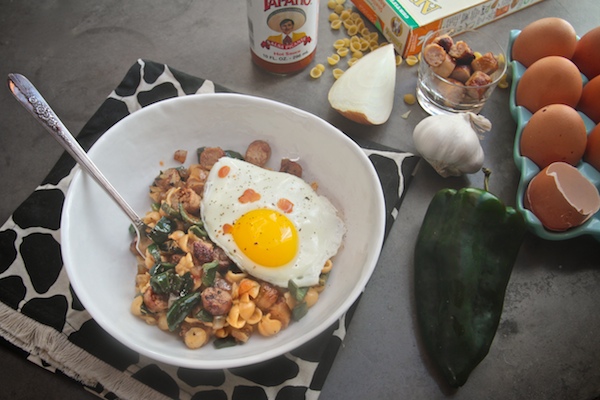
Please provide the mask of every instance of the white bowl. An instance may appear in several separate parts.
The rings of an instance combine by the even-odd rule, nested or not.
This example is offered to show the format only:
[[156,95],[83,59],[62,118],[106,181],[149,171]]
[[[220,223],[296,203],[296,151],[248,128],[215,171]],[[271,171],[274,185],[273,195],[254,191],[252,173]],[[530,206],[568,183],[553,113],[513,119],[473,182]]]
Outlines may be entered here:
[[149,209],[148,186],[161,169],[181,165],[173,161],[173,153],[179,149],[189,150],[185,166],[197,161],[196,148],[203,146],[216,146],[242,152],[251,141],[263,138],[272,146],[271,168],[278,169],[281,157],[299,158],[304,168],[303,177],[309,182],[318,181],[320,193],[328,197],[340,212],[347,229],[342,247],[334,259],[334,267],[322,296],[305,317],[273,337],[265,338],[255,334],[243,345],[216,350],[211,343],[198,350],[189,350],[178,336],[148,325],[130,313],[130,305],[135,293],[136,262],[129,250],[130,236],[128,218],[86,173],[78,170],[73,179],[62,211],[61,240],[63,260],[72,286],[88,312],[106,331],[126,346],[155,360],[178,366],[202,369],[239,367],[267,360],[297,348],[332,325],[357,299],[370,277],[378,259],[384,236],[385,212],[384,201],[379,179],[370,161],[359,147],[339,130],[314,115],[274,101],[238,94],[203,94],[186,96],[158,102],[128,116],[109,129],[88,153],[108,179],[141,216]]

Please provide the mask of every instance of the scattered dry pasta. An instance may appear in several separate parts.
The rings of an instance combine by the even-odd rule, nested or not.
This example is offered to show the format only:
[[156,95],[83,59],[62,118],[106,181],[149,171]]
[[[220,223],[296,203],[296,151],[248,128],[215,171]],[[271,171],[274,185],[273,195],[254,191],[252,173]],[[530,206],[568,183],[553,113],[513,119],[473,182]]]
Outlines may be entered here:
[[404,102],[409,105],[412,105],[416,103],[416,98],[414,94],[408,93],[409,94],[405,94],[403,97]]
[[416,65],[419,61],[418,57],[413,55],[411,55],[407,57],[405,61],[406,61],[407,65],[412,66]]
[[509,84],[507,74],[504,74],[498,84],[498,87],[502,89],[505,89],[509,87]]
[[349,53],[349,49],[345,47],[344,47],[337,49],[336,53],[341,57],[345,57]]
[[322,73],[322,72],[319,68],[315,67],[313,67],[310,71],[310,76],[315,79],[321,77]]
[[334,54],[328,57],[327,58],[328,63],[332,66],[337,64],[340,60],[340,55],[338,54]]
[[358,27],[355,25],[350,25],[347,29],[348,34],[352,36],[356,35],[358,32]]
[[347,47],[346,42],[344,39],[338,39],[333,43],[333,47],[337,50]]
[[[386,44],[386,41],[379,42],[380,34],[376,31],[372,31],[366,26],[362,16],[351,7],[345,7],[346,0],[328,0],[327,7],[333,11],[328,17],[331,29],[345,31],[346,37],[338,39],[333,43],[336,53],[332,56],[327,57],[328,64],[333,67],[339,63],[340,59],[333,57],[338,56],[342,58],[351,55],[347,60],[347,66],[350,67],[354,64],[367,53],[373,51]],[[312,78],[317,78],[321,77],[323,71],[320,73],[313,68],[309,73]],[[341,70],[333,73],[335,79],[339,78]],[[401,64],[401,58],[395,62],[397,66]]]
[[363,57],[364,55],[364,54],[361,50],[357,50],[352,53],[352,57],[356,59],[359,59]]

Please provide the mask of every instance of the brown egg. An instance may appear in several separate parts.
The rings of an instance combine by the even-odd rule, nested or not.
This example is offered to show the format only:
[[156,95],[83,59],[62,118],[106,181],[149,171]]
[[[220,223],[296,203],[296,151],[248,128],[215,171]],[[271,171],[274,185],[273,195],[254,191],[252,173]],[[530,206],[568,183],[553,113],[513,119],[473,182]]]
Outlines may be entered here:
[[586,149],[584,156],[584,160],[591,165],[597,170],[600,171],[600,123],[592,129],[588,135]]
[[572,57],[573,62],[577,65],[581,72],[590,80],[600,74],[600,25],[584,34],[578,42],[574,53]]
[[552,104],[564,104],[574,107],[578,104],[583,88],[583,80],[579,71],[573,62],[563,57],[557,56],[547,56],[533,63],[530,67],[526,69],[517,85],[516,94],[516,101],[517,105],[523,106],[533,113],[545,106]]
[[[578,104],[577,108],[596,123],[600,123],[600,76],[596,76],[596,77],[589,81],[583,88],[582,94]],[[598,50],[600,53],[600,48]]]
[[569,22],[561,18],[551,17],[540,19],[531,23],[524,28],[514,40],[512,48],[512,59],[518,61],[526,67],[528,67],[536,61],[547,56],[562,56],[570,59],[574,54],[577,42],[577,35],[575,30]]
[[558,162],[551,164],[536,175],[529,184],[524,199],[525,205],[540,221],[545,228],[554,231],[563,231],[581,225],[600,209],[600,196],[596,187],[582,175],[578,169],[566,163]]
[[534,113],[523,129],[520,141],[521,154],[529,158],[542,169],[552,163],[558,161],[562,161],[575,166],[582,158],[586,147],[587,135],[585,123],[577,111],[571,107],[563,104],[553,104],[542,108]]

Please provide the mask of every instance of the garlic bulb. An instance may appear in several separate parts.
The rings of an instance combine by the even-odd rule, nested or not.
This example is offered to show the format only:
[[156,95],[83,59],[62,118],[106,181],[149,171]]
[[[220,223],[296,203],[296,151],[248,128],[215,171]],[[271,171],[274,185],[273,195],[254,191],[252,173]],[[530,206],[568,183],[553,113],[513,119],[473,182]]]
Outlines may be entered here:
[[483,165],[484,157],[478,134],[491,129],[491,123],[487,118],[470,112],[447,115],[435,115],[427,117],[417,124],[413,132],[413,139],[417,152],[443,177],[458,176],[468,173],[474,173],[480,170]]

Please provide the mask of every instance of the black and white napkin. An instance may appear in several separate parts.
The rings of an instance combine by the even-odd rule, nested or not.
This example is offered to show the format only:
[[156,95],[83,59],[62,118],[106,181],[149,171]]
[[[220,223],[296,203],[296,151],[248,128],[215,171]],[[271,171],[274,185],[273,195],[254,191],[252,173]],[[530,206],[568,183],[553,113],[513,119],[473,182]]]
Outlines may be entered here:
[[[317,399],[350,323],[356,303],[340,320],[312,341],[289,353],[257,365],[223,370],[196,370],[163,364],[147,358],[123,346],[99,327],[77,299],[63,267],[60,249],[60,219],[63,202],[72,177],[75,161],[65,152],[45,179],[0,228],[0,336],[7,342],[20,349],[27,359],[47,369],[65,374],[78,381],[90,391],[105,399],[243,399]],[[78,140],[86,150],[116,122],[147,105],[164,99],[191,94],[230,91],[216,83],[180,72],[166,65],[146,60],[138,60],[78,135]],[[412,154],[369,143],[359,143],[375,166],[383,187],[387,211],[386,236],[395,219],[418,159]]]

